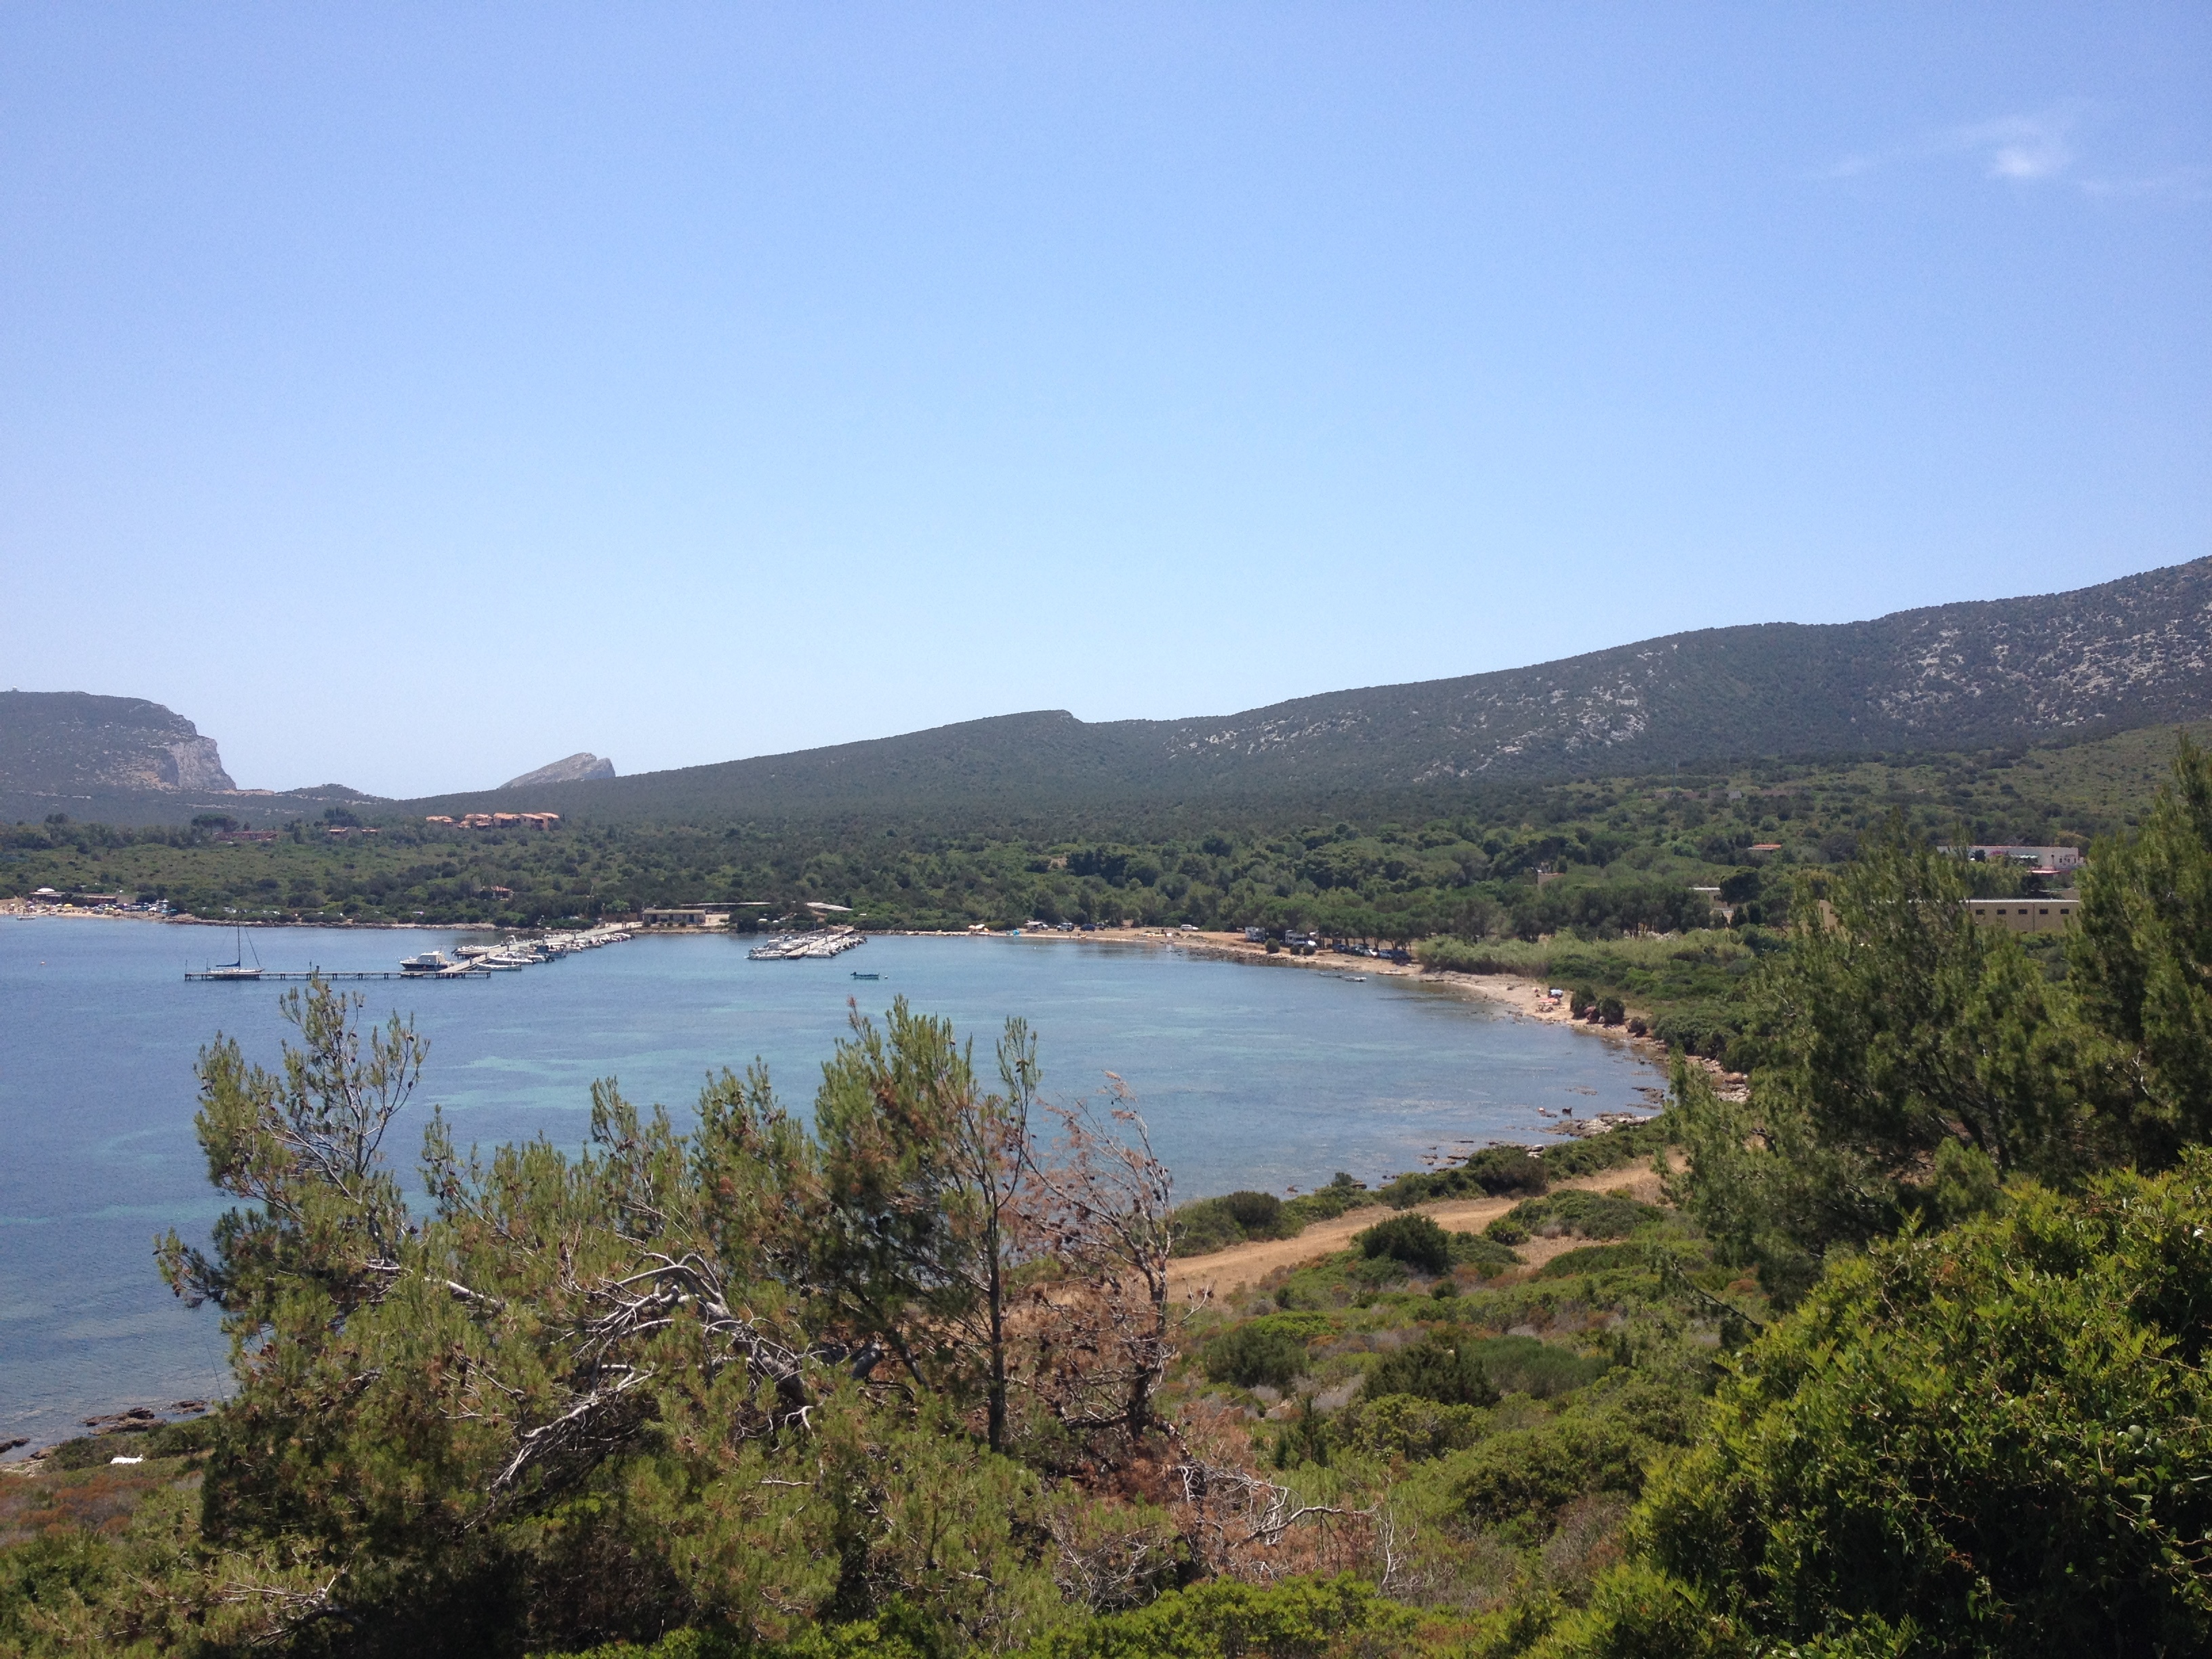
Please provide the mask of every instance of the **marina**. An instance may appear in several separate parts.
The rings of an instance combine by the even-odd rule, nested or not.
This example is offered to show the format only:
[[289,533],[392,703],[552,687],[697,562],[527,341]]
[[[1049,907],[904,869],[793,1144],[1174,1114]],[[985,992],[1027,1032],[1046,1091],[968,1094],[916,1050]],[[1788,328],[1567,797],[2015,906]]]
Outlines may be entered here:
[[240,959],[183,975],[188,982],[323,981],[483,980],[498,972],[513,971],[558,960],[568,955],[629,939],[633,935],[622,928],[603,926],[574,933],[554,933],[496,945],[457,944],[452,958],[434,949],[403,958],[395,970],[325,970],[314,966],[304,971],[270,971],[260,967],[258,959],[249,966]]
[[434,979],[489,979],[489,971],[461,968],[434,973],[400,969],[384,971],[325,971],[318,969],[294,972],[261,972],[248,975],[219,971],[186,972],[184,976],[187,981],[261,983],[319,980],[326,981],[416,981]]
[[840,927],[825,932],[778,935],[748,951],[749,961],[829,959],[866,943],[866,935],[854,928]]

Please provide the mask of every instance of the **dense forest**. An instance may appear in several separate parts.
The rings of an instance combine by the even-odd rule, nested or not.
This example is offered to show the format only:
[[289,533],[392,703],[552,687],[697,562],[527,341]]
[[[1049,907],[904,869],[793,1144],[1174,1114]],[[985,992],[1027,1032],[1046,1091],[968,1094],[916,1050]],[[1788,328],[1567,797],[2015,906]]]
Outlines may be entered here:
[[1034,822],[938,823],[925,817],[791,825],[577,823],[554,830],[459,830],[393,818],[363,825],[346,809],[290,825],[272,842],[230,842],[219,814],[192,826],[132,830],[60,821],[0,829],[0,893],[121,891],[204,918],[314,921],[442,921],[571,927],[655,904],[738,904],[747,916],[793,916],[810,900],[848,906],[864,927],[933,928],[1059,921],[1292,927],[1366,938],[1538,936],[1571,927],[1589,936],[1681,928],[1705,919],[1690,889],[1729,884],[1732,903],[1786,893],[1791,871],[1846,862],[1866,832],[1893,812],[1935,837],[2078,846],[2128,823],[2147,805],[2170,733],[2141,732],[2066,750],[1998,752],[1832,765],[1769,763],[1723,776],[1686,773],[1495,790],[1444,816],[1411,802],[1385,818],[1309,820],[1294,811],[1064,815]]
[[[219,1040],[201,1055],[198,1135],[229,1211],[204,1249],[170,1236],[157,1268],[231,1335],[237,1393],[210,1417],[71,1442],[0,1499],[0,1647],[48,1652],[891,1656],[1619,1656],[2185,1654],[2212,1646],[2212,760],[2185,745],[2157,800],[2097,845],[2055,970],[1966,910],[1973,873],[1900,811],[1850,829],[1856,843],[1798,861],[1787,928],[1743,976],[1743,1098],[1681,1060],[1664,1117],[1625,1140],[1488,1152],[1371,1195],[1343,1181],[1293,1207],[1254,1193],[1178,1208],[1133,1101],[1062,1102],[1019,1021],[985,1054],[921,1010],[855,1019],[802,1114],[762,1071],[720,1076],[680,1120],[599,1089],[588,1146],[465,1149],[406,1114],[423,1046],[404,1021],[370,1030],[325,986],[287,999],[296,1036],[273,1068]],[[1282,1235],[1379,1199],[1344,1246],[1193,1301],[1171,1288],[1191,1247]],[[410,1206],[393,1170],[399,1134],[417,1138],[425,1200]]]
[[[232,842],[219,814],[186,828],[131,830],[58,822],[0,830],[0,893],[118,892],[208,919],[331,923],[435,922],[572,927],[666,903],[730,903],[738,927],[816,926],[810,902],[847,906],[862,927],[933,929],[1048,924],[1288,930],[1413,947],[1428,967],[1548,975],[1699,1054],[1723,1060],[1743,1025],[1747,977],[1759,954],[1777,948],[1796,879],[1845,864],[1870,830],[1894,817],[1926,838],[2081,846],[2134,820],[2151,800],[2172,734],[2142,732],[2075,747],[1822,765],[1771,763],[1724,776],[1688,774],[1495,790],[1453,815],[1311,822],[1295,815],[1143,815],[949,828],[925,819],[777,826],[598,824],[470,830],[394,819],[363,825],[346,809],[292,824],[272,841]],[[2016,872],[1999,862],[1967,872],[1984,896],[2013,891]],[[2047,944],[2039,957],[2054,973],[2063,964]]]

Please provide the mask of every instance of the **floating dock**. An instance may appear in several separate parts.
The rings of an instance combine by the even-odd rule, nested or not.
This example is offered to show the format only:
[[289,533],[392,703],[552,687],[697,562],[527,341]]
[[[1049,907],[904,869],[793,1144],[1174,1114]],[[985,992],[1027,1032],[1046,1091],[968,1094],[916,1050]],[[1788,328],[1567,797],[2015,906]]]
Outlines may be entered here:
[[854,928],[841,927],[829,932],[779,935],[748,951],[750,960],[803,960],[831,958],[866,943],[866,935]]
[[533,939],[512,939],[501,945],[457,945],[458,962],[447,962],[441,951],[405,959],[421,965],[384,971],[330,971],[313,969],[305,972],[240,971],[237,965],[184,974],[187,981],[252,983],[321,980],[337,981],[489,979],[495,971],[511,971],[556,960],[573,952],[628,940],[633,935],[617,927],[602,925],[578,933],[552,933]]
[[399,971],[350,971],[263,972],[253,975],[210,971],[185,973],[187,981],[208,981],[249,984],[273,981],[303,981],[316,979],[330,981],[387,981],[405,980],[410,981],[459,979],[490,979],[491,970],[465,968],[435,972],[412,973]]

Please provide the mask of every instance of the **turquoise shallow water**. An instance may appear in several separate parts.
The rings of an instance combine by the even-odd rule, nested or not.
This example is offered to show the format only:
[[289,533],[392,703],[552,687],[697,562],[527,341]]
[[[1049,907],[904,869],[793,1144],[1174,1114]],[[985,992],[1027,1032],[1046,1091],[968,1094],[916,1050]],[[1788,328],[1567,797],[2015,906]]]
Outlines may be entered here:
[[[1522,1020],[1432,987],[1196,958],[1179,951],[1057,940],[880,938],[832,962],[750,963],[734,939],[647,938],[484,981],[364,983],[369,1014],[410,1012],[431,1045],[415,1122],[396,1131],[392,1150],[409,1165],[429,1101],[445,1105],[462,1137],[486,1145],[542,1133],[565,1145],[581,1139],[592,1079],[614,1075],[632,1098],[687,1108],[708,1071],[765,1057],[788,1103],[803,1111],[855,994],[866,1011],[901,995],[975,1034],[982,1055],[1006,1016],[1024,1013],[1038,1030],[1048,1094],[1093,1095],[1111,1069],[1132,1088],[1183,1196],[1323,1182],[1338,1169],[1372,1182],[1463,1141],[1540,1139],[1537,1104],[1588,1111],[1639,1105],[1657,1076],[1624,1048],[1589,1035]],[[282,1030],[276,986],[185,983],[183,970],[228,955],[229,936],[211,929],[92,921],[0,920],[0,1438],[58,1438],[89,1412],[219,1393],[224,1352],[212,1310],[185,1311],[161,1286],[149,1259],[152,1237],[167,1227],[201,1236],[220,1211],[191,1135],[196,1051],[218,1029],[239,1036],[252,1057],[273,1063]],[[267,969],[383,969],[403,955],[466,937],[425,932],[282,929],[248,934]]]

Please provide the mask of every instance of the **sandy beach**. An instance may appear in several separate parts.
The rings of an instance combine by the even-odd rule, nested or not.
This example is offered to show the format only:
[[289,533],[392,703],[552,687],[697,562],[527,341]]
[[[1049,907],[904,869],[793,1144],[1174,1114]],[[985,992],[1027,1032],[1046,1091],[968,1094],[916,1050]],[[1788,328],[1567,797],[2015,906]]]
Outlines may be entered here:
[[[1547,986],[1522,976],[1431,970],[1378,957],[1352,957],[1322,952],[1304,957],[1279,950],[1273,953],[1237,933],[1160,928],[1103,928],[1092,933],[1024,932],[1019,938],[1044,944],[1071,941],[1115,942],[1176,949],[1255,964],[1366,977],[1388,976],[1411,979],[1503,1006],[1520,1018],[1572,1027],[1579,1032],[1628,1046],[1662,1066],[1668,1061],[1668,1047],[1656,1038],[1631,1035],[1624,1026],[1608,1027],[1575,1019],[1565,998],[1552,999]],[[1692,1056],[1692,1063],[1707,1071],[1724,1096],[1738,1098],[1747,1080],[1710,1060]]]

